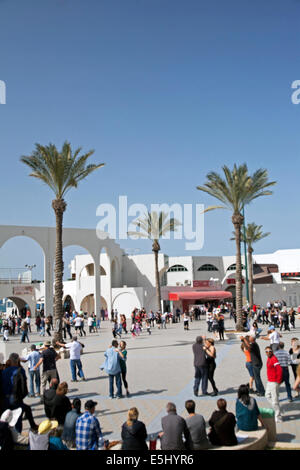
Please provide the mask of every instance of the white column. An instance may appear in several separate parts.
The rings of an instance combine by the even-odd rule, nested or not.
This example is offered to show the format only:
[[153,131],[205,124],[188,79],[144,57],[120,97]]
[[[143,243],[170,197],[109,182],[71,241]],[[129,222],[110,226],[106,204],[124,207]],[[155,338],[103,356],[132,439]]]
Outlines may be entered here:
[[94,262],[94,308],[95,308],[94,312],[96,315],[97,319],[100,319],[101,301],[101,286],[100,265],[100,253],[99,253],[95,256],[93,256]]

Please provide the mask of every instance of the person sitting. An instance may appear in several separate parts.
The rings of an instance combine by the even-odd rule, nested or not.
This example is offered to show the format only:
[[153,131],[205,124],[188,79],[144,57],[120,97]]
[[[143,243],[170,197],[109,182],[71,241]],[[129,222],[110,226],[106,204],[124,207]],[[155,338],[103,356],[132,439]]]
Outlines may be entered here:
[[238,397],[236,401],[236,413],[237,425],[239,430],[246,431],[254,431],[258,429],[258,425],[257,420],[263,425],[262,417],[261,417],[256,400],[249,395],[249,389],[248,385],[240,385],[238,392]]
[[60,425],[64,425],[66,415],[72,408],[69,398],[65,395],[68,393],[68,386],[66,382],[63,382],[58,385],[55,396],[51,404],[51,418],[57,420]]
[[76,448],[76,422],[77,418],[81,415],[81,401],[79,398],[75,398],[72,403],[72,410],[67,413],[65,419],[63,431],[62,435],[62,439],[65,443],[69,449]]
[[237,439],[234,430],[236,422],[235,417],[233,413],[226,411],[227,403],[225,399],[220,398],[217,403],[218,410],[214,411],[209,421],[211,429],[208,435],[211,444],[218,446],[232,446],[237,444]]
[[[171,402],[167,404],[166,410],[168,415],[162,418],[162,432],[158,434],[161,439],[161,450],[185,450],[190,448],[190,434],[186,422],[182,417],[177,415],[176,405]],[[182,439],[184,434],[185,440]]]
[[49,433],[54,429],[58,427],[58,422],[56,421],[52,421],[49,419],[45,419],[45,420],[41,422],[38,428],[38,432],[37,433],[30,431],[29,432],[29,442],[30,450],[48,450],[49,448]]
[[132,407],[128,412],[128,418],[126,422],[122,426],[121,439],[122,437],[122,450],[149,450],[146,443],[147,433],[146,428],[144,423],[138,420],[139,413],[136,407]]
[[63,450],[69,450],[67,446],[62,442],[62,438],[61,438],[63,430],[63,427],[60,425],[50,431],[49,436],[49,446],[48,450],[52,451]]
[[51,413],[52,403],[56,395],[56,391],[58,386],[58,379],[56,378],[52,378],[50,382],[50,386],[49,389],[44,391],[43,396],[43,400],[42,400],[44,404],[45,413],[48,419],[51,419]]
[[191,449],[196,450],[207,449],[210,445],[207,437],[205,420],[201,414],[195,414],[195,402],[192,400],[187,400],[185,403],[185,407],[189,415],[186,419],[186,423],[190,433],[191,439]]
[[[2,429],[6,429],[4,425],[3,427],[3,423],[7,423],[9,427],[9,430],[13,440],[13,446],[18,448],[18,450],[22,450],[22,446],[28,446],[28,436],[17,431],[15,426],[19,419],[22,413],[22,407],[12,410],[8,409],[4,411],[0,418],[0,422],[2,426]],[[11,437],[7,436],[8,442],[10,442],[10,438]]]

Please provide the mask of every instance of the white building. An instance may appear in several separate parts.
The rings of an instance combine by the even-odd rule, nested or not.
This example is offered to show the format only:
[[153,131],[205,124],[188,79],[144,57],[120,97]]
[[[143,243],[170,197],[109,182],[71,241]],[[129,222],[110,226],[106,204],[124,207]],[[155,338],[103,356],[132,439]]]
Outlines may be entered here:
[[[138,255],[127,255],[114,241],[107,238],[98,239],[95,230],[75,229],[64,229],[63,234],[64,246],[79,245],[87,249],[90,254],[75,256],[69,267],[71,280],[64,282],[64,304],[72,309],[100,314],[101,308],[110,311],[114,309],[129,316],[133,309],[143,307],[157,311],[155,285],[154,254]],[[182,309],[188,308],[189,304],[201,303],[210,299],[224,299],[228,296],[235,296],[235,256],[184,256],[170,257],[160,252],[158,259],[164,309],[178,306]],[[284,300],[290,306],[300,306],[300,249],[293,250],[279,250],[271,254],[253,255],[254,285],[254,302],[264,305],[271,300]],[[19,235],[31,237],[39,243],[43,250],[45,258],[45,282],[33,284],[17,279],[10,283],[0,281],[0,298],[10,298],[20,310],[26,303],[33,313],[36,309],[36,303],[44,304],[46,315],[53,312],[53,275],[55,244],[55,228],[2,226],[0,232],[0,248],[8,239]],[[244,285],[244,302],[246,294]],[[245,268],[242,275],[245,277]]]

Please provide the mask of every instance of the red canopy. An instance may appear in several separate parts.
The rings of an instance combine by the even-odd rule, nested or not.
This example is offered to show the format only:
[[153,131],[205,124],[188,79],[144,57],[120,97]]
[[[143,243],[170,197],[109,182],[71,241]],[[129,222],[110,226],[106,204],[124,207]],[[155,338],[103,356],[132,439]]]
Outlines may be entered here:
[[179,291],[177,292],[169,292],[169,300],[175,301],[182,300],[187,300],[191,299],[198,300],[202,299],[205,300],[214,300],[214,299],[218,300],[228,298],[232,298],[232,293],[228,291]]

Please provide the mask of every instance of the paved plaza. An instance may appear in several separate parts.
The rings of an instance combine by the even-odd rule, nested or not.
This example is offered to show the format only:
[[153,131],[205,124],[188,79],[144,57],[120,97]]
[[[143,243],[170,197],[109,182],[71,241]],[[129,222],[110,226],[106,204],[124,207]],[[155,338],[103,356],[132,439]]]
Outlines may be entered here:
[[[238,386],[249,381],[248,373],[245,367],[244,355],[240,348],[240,340],[230,339],[216,343],[217,355],[217,368],[215,374],[215,380],[220,393],[218,397],[193,397],[193,361],[192,346],[197,336],[207,334],[207,323],[203,320],[191,322],[189,331],[183,331],[183,323],[167,325],[167,329],[161,331],[155,326],[150,336],[146,331],[136,338],[131,338],[130,334],[122,335],[122,339],[127,341],[128,356],[127,367],[127,378],[131,394],[129,398],[110,400],[108,394],[108,377],[99,367],[104,361],[104,352],[112,341],[111,325],[110,321],[102,322],[100,333],[88,334],[80,339],[86,345],[82,357],[83,368],[87,381],[83,382],[71,383],[71,376],[68,358],[57,362],[60,379],[68,382],[70,389],[68,395],[70,399],[80,397],[83,405],[88,398],[98,402],[96,415],[99,419],[105,437],[110,440],[120,439],[121,426],[127,417],[129,407],[136,406],[140,413],[139,419],[145,423],[149,434],[159,432],[161,428],[161,418],[166,414],[165,407],[168,401],[176,403],[178,414],[186,416],[184,405],[186,399],[195,399],[197,405],[196,412],[201,413],[207,422],[215,408],[217,398],[222,397],[227,400],[228,410],[234,412]],[[277,425],[277,441],[300,444],[300,399],[295,399],[293,403],[288,402],[285,387],[281,385],[280,402],[283,413],[283,422]],[[45,418],[43,405],[39,404],[39,398],[26,398],[25,402],[31,405],[37,424]],[[300,337],[300,323],[297,319],[295,330],[282,333],[285,349],[289,349],[292,336]],[[258,339],[264,363],[262,374],[263,383],[266,384],[266,370],[264,349],[268,342]],[[257,397],[259,407],[271,407],[266,399]],[[32,342],[38,341],[41,337],[34,333],[29,335]],[[225,328],[233,327],[233,322],[226,317]],[[20,352],[20,345],[15,338],[16,350]],[[295,379],[290,368],[291,385]],[[28,430],[28,422],[24,420],[24,430]],[[263,333],[268,332],[265,324]],[[208,391],[212,392],[210,384]]]

